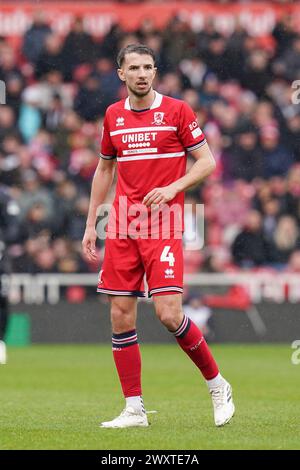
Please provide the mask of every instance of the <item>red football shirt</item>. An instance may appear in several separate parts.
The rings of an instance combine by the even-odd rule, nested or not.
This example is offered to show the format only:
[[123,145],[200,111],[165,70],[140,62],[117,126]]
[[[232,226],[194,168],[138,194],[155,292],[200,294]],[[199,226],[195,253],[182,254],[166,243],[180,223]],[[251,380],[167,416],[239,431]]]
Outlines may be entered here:
[[[155,100],[149,109],[138,111],[130,109],[129,98],[115,103],[108,107],[104,118],[101,148],[101,157],[105,159],[117,159],[117,181],[116,194],[108,225],[107,231],[112,233],[127,234],[137,227],[140,234],[161,233],[162,227],[161,215],[156,217],[159,211],[154,212],[142,205],[143,199],[147,193],[156,187],[165,187],[186,174],[186,161],[188,152],[198,148],[206,143],[205,137],[198,125],[196,116],[192,109],[184,101],[161,95],[155,91]],[[180,192],[174,199],[168,203],[168,210],[172,207],[170,233],[179,230],[183,231],[183,215],[184,193]]]

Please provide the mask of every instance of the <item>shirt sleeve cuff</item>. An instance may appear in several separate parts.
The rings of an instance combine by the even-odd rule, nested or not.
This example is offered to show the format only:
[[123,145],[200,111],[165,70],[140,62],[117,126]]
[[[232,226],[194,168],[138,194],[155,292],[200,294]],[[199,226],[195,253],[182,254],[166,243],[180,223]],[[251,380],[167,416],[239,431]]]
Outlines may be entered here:
[[199,148],[205,144],[207,143],[206,139],[203,139],[203,140],[191,146],[187,147],[186,146],[186,150],[190,152],[191,151],[195,150]]
[[113,155],[106,155],[102,153],[99,154],[99,155],[102,159],[107,160],[111,160],[116,158],[116,155],[112,156]]

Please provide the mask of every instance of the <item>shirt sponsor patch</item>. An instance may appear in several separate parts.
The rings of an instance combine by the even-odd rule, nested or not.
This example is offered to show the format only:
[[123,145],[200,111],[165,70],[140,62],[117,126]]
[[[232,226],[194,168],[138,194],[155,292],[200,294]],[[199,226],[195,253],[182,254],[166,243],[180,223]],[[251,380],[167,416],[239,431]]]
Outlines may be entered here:
[[123,155],[131,155],[135,154],[150,153],[157,153],[158,149],[156,148],[145,148],[141,149],[125,150],[123,150]]
[[192,131],[192,134],[193,138],[196,138],[202,134],[202,132],[200,128],[198,127]]

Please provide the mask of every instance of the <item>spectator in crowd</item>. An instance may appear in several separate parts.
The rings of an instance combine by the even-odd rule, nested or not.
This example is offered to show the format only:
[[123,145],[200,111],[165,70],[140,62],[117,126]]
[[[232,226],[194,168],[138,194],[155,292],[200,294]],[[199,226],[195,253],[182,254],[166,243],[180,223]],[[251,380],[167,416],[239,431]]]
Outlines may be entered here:
[[0,144],[2,147],[3,140],[5,136],[13,134],[16,132],[15,126],[16,122],[16,119],[13,108],[7,105],[1,105],[0,122]]
[[63,73],[65,77],[67,64],[65,64],[62,49],[63,43],[59,35],[55,33],[52,33],[46,36],[44,47],[41,52],[36,63],[35,70],[35,75],[38,80],[46,76],[50,71],[57,70]]
[[201,296],[199,292],[191,292],[186,299],[183,305],[183,310],[186,315],[200,328],[206,338],[208,337],[212,339],[213,334],[209,325],[209,320],[212,315],[212,312],[210,308],[202,303]]
[[112,24],[110,31],[104,36],[100,44],[96,45],[97,52],[99,56],[111,58],[115,57],[120,43],[124,36],[124,32],[118,23],[114,23],[116,24]]
[[20,112],[18,124],[20,131],[25,142],[27,143],[31,141],[41,127],[42,123],[42,117],[41,112],[38,106],[38,94],[36,90],[29,88],[24,90],[22,97],[22,102],[20,108]]
[[49,246],[42,250],[43,251],[38,251],[34,253],[33,260],[33,274],[42,272],[47,273],[53,273],[57,272],[57,268],[55,255],[53,249]]
[[292,217],[288,215],[284,215],[279,218],[277,227],[275,229],[274,234],[268,249],[268,261],[273,264],[275,264],[277,268],[283,268],[287,264],[289,259],[293,252],[300,249],[300,242],[299,229],[296,220]]
[[[9,109],[13,110],[15,118],[18,119],[20,110],[20,104],[23,87],[24,85],[23,80],[20,75],[14,73],[8,74],[6,85],[6,102]],[[3,109],[1,105],[1,110]]]
[[94,121],[104,114],[105,110],[108,105],[105,98],[101,85],[101,79],[95,74],[93,74],[88,77],[80,88],[74,102],[74,108],[78,113],[81,118],[87,121]]
[[9,187],[13,186],[20,183],[21,179],[20,156],[20,149],[21,145],[20,140],[18,135],[8,134],[3,140],[0,152],[0,183]]
[[68,230],[68,235],[71,240],[77,241],[81,241],[82,237],[82,233],[84,232],[85,228],[86,220],[88,212],[89,202],[89,198],[86,196],[80,196],[75,203],[75,208],[74,206],[76,217],[71,218]]
[[254,210],[249,212],[244,228],[238,235],[234,241],[232,247],[232,255],[235,262],[239,267],[246,268],[260,266],[267,262],[267,245],[263,235],[262,224],[262,217],[260,213]]
[[75,111],[71,110],[65,110],[64,115],[63,113],[61,124],[55,133],[53,137],[53,149],[54,153],[57,157],[59,163],[59,167],[63,170],[67,171],[67,168],[69,164],[69,160],[72,148],[74,136],[79,132],[82,126],[82,122],[80,117]]
[[269,178],[275,176],[286,175],[289,169],[292,165],[294,160],[292,154],[287,147],[280,143],[280,133],[278,128],[274,125],[267,125],[260,129],[260,140],[261,148],[263,155],[263,174],[265,178]]
[[56,93],[55,93],[52,98],[52,102],[51,102],[49,107],[46,111],[44,115],[44,124],[45,128],[51,132],[55,133],[57,131],[61,124],[63,120],[64,114],[64,109],[62,101],[60,94]]
[[177,64],[185,58],[189,58],[195,56],[195,49],[196,37],[186,21],[176,16],[175,15],[165,29],[163,37],[163,44],[164,58],[163,63],[165,64],[165,68],[164,72],[168,71],[172,72],[177,70]]
[[[208,108],[214,103],[219,104],[219,108],[221,105],[226,106],[220,96],[220,83],[217,77],[214,73],[210,72],[203,76],[203,81],[200,93],[200,105]],[[211,113],[214,114],[213,108]],[[216,110],[215,113],[216,115]]]
[[292,273],[299,274],[300,272],[300,250],[297,250],[292,253],[289,259],[289,261],[287,267],[287,272]]
[[118,78],[115,72],[115,68],[113,63],[111,59],[104,57],[99,57],[96,62],[93,75],[98,78],[98,79],[101,84],[102,99],[103,105],[101,106],[107,106],[116,99],[115,98],[118,94],[120,83]]
[[21,211],[20,215],[22,220],[24,220],[28,212],[33,205],[37,204],[41,204],[45,209],[47,218],[51,218],[53,216],[54,212],[53,198],[50,191],[43,185],[37,173],[33,170],[29,168],[22,176],[22,191],[19,197],[18,203],[19,203]]
[[228,148],[229,158],[230,174],[232,179],[242,179],[249,182],[258,177],[262,177],[263,171],[263,154],[259,147],[257,135],[254,126],[249,123],[243,126],[234,137],[233,144],[229,150]]
[[1,49],[0,60],[0,78],[4,81],[5,85],[9,80],[12,75],[22,78],[22,73],[18,65],[17,60],[17,55],[14,49],[9,45],[5,43]]
[[86,62],[91,63],[95,60],[96,46],[93,39],[91,35],[84,30],[84,26],[83,21],[81,17],[76,17],[71,27],[70,31],[67,35],[64,41],[62,52],[66,72],[65,77],[68,81],[71,81],[75,69],[79,65]]
[[264,50],[258,49],[260,50],[255,50],[247,57],[244,72],[244,76],[242,80],[242,85],[252,91],[260,98],[265,96],[267,86],[270,82],[272,77],[269,68],[270,66],[267,54]]
[[66,178],[59,182],[58,182],[54,190],[53,197],[55,208],[56,208],[55,213],[56,233],[58,237],[66,235],[68,233],[71,220],[73,216],[74,205],[78,194],[76,186],[72,180]]
[[40,234],[45,233],[49,236],[54,232],[54,227],[53,222],[49,216],[47,212],[47,207],[43,203],[39,202],[35,202],[29,208],[22,223],[22,230],[24,239],[30,238],[34,238]]
[[292,168],[289,173],[286,183],[286,191],[282,194],[281,199],[285,214],[286,213],[293,216],[297,221],[299,225],[300,221],[300,164]]
[[226,39],[220,34],[215,32],[209,39],[208,46],[203,55],[205,62],[210,70],[217,76],[219,80],[225,80],[230,78],[230,74],[232,62],[232,57],[228,54]]
[[272,35],[275,40],[277,45],[276,56],[281,56],[285,51],[289,49],[293,41],[297,36],[296,32],[293,25],[293,19],[292,15],[286,14],[281,18],[275,26],[273,30]]
[[280,203],[278,199],[273,197],[268,200],[264,203],[262,208],[263,220],[263,232],[266,240],[272,240],[275,230],[277,226],[278,220],[280,213]]
[[31,27],[27,31],[24,36],[22,51],[27,60],[35,65],[40,55],[43,50],[47,36],[51,34],[51,27],[47,24],[44,12],[41,10],[36,10],[33,14],[33,18]]
[[48,248],[49,244],[49,237],[47,233],[42,233],[35,237],[27,239],[24,244],[20,246],[19,252],[12,258],[12,272],[23,272],[34,273],[34,257],[37,252],[43,251]]
[[289,81],[293,81],[294,78],[300,76],[300,38],[297,36],[293,38],[290,48],[284,50],[282,54],[275,63],[275,72],[276,72],[285,78]]
[[299,163],[300,163],[300,111],[298,114],[294,111],[291,116],[288,117],[287,122],[288,135],[287,140],[290,147],[291,151],[294,155],[295,160]]

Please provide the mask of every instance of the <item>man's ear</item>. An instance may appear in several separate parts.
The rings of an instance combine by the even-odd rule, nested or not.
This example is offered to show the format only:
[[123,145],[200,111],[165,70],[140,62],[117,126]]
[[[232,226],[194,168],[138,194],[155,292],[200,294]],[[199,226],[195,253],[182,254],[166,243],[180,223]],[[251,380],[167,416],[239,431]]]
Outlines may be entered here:
[[121,69],[117,69],[117,72],[119,77],[121,81],[125,81],[125,77],[123,69],[119,68]]

